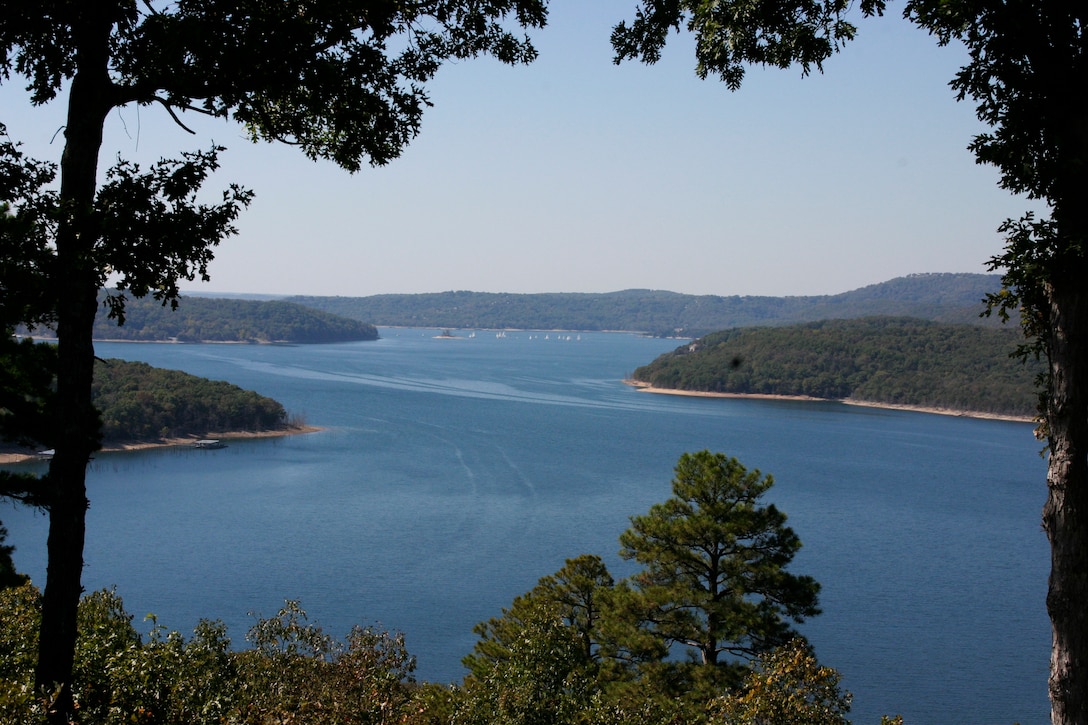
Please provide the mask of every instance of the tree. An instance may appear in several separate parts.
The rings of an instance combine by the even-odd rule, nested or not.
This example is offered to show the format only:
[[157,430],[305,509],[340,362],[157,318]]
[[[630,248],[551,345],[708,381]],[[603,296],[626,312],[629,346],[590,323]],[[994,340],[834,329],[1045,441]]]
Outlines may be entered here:
[[[105,590],[83,596],[78,613],[80,636],[76,652],[74,687],[81,720],[102,725],[153,723],[176,725],[206,725],[229,723],[305,722],[314,725],[382,725],[405,722],[412,693],[414,658],[405,650],[403,637],[371,628],[354,627],[344,641],[334,640],[309,620],[297,602],[288,601],[275,617],[257,620],[247,636],[253,648],[235,651],[223,623],[200,620],[189,639],[155,624],[146,638],[139,634],[117,593]],[[35,587],[28,585],[0,592],[0,723],[31,723],[42,710],[42,702],[33,696],[33,667],[41,599]]]
[[492,663],[506,659],[513,644],[521,639],[528,624],[542,616],[557,620],[570,629],[578,645],[578,661],[587,664],[598,659],[599,629],[604,595],[614,582],[603,561],[596,555],[582,555],[566,561],[564,566],[554,574],[542,577],[531,591],[516,598],[509,609],[504,609],[501,617],[494,618],[473,627],[480,639],[474,646],[474,653],[465,657],[462,662],[476,675]]
[[[990,310],[1006,318],[1019,307],[1021,328],[1029,340],[1022,352],[1044,358],[1048,366],[1042,377],[1039,435],[1048,441],[1048,497],[1042,516],[1052,553],[1047,607],[1054,631],[1049,684],[1053,723],[1088,723],[1088,578],[1082,574],[1088,569],[1088,293],[1083,285],[1088,273],[1088,100],[1081,91],[1088,83],[1088,4],[1061,0],[907,0],[903,17],[933,35],[940,44],[963,42],[970,58],[950,82],[959,100],[973,100],[978,118],[991,129],[974,137],[969,147],[978,161],[998,168],[1003,188],[1045,202],[1050,214],[1038,220],[1033,213],[1005,221],[998,230],[1007,236],[1004,252],[989,260],[992,270],[1003,270],[1002,289],[989,296]],[[655,63],[671,31],[683,26],[695,34],[699,76],[718,75],[732,90],[740,86],[746,65],[800,66],[806,74],[855,36],[856,27],[844,18],[852,4],[843,0],[798,0],[770,3],[641,0],[634,22],[616,25],[612,38],[617,63],[629,58]],[[859,9],[864,16],[884,13],[885,0],[863,0]]]
[[472,672],[455,696],[455,714],[451,721],[460,725],[558,725],[578,722],[579,713],[585,710],[596,687],[591,667],[583,658],[581,644],[571,627],[544,601],[523,602],[521,617],[517,622],[518,636],[505,644],[500,658],[479,658],[472,662]]
[[403,721],[416,660],[406,650],[403,636],[371,628],[353,627],[345,641],[341,642],[324,633],[321,627],[311,623],[298,602],[288,600],[274,617],[259,619],[245,636],[254,647],[235,656],[241,682],[238,698],[246,722],[260,723],[298,721],[320,725],[384,725]]
[[542,577],[531,591],[516,598],[509,609],[504,609],[502,615],[479,624],[473,630],[481,637],[463,663],[471,672],[459,697],[458,722],[558,723],[575,721],[576,715],[587,708],[591,695],[597,690],[599,627],[603,597],[614,582],[602,560],[595,555],[583,555],[566,561],[564,567],[552,575]]
[[773,725],[779,723],[789,723],[793,725],[850,725],[846,717],[853,697],[839,687],[841,676],[835,669],[819,665],[809,645],[800,639],[795,639],[759,657],[756,667],[746,678],[742,689],[719,700],[713,708],[720,719],[714,718],[712,722],[722,722],[731,725]]
[[[609,616],[627,622],[629,630],[658,643],[660,654],[668,653],[675,644],[688,648],[695,668],[685,667],[684,676],[701,689],[735,686],[750,660],[798,636],[787,621],[800,622],[819,613],[817,605],[819,585],[810,577],[791,574],[785,570],[802,544],[786,523],[786,516],[773,505],[761,505],[762,495],[773,486],[773,478],[747,469],[734,458],[704,451],[681,455],[672,484],[673,497],[652,507],[646,515],[631,517],[632,526],[620,536],[621,556],[640,563],[644,569],[616,588]],[[647,649],[645,641],[633,649]]]
[[[632,519],[632,527],[621,536],[621,555],[645,566],[642,571],[616,585],[601,558],[589,554],[567,560],[562,570],[545,577],[498,616],[474,627],[480,639],[463,662],[470,671],[463,688],[451,692],[456,722],[540,722],[665,723],[706,721],[708,708],[727,691],[736,699],[751,661],[795,639],[804,656],[788,673],[797,677],[781,688],[795,688],[817,708],[830,702],[833,670],[818,667],[810,650],[787,623],[817,614],[816,600],[819,587],[813,579],[784,571],[801,545],[780,511],[759,501],[774,481],[757,471],[748,472],[737,460],[705,451],[680,457],[673,483],[673,498]],[[690,663],[671,656],[675,645],[690,647],[695,656]],[[759,702],[783,699],[766,687]],[[797,682],[813,673],[821,674],[821,680]]]
[[504,28],[507,17],[524,28],[544,25],[544,0],[434,0],[429,2],[308,0],[219,2],[212,0],[19,1],[7,4],[0,27],[0,82],[23,76],[33,105],[65,100],[67,115],[57,189],[50,186],[57,167],[20,158],[14,146],[4,147],[0,202],[18,214],[19,234],[4,220],[3,267],[26,273],[0,287],[0,307],[22,322],[51,321],[57,330],[56,403],[51,414],[55,453],[46,477],[33,482],[4,478],[2,493],[40,504],[49,512],[48,564],[36,679],[39,689],[60,686],[50,717],[64,723],[72,713],[70,687],[86,513],[85,468],[98,443],[98,420],[90,396],[94,351],[91,332],[98,305],[96,295],[110,274],[120,291],[108,300],[111,314],[123,323],[125,294],[176,304],[179,279],[205,278],[214,245],[234,232],[233,221],[250,199],[250,192],[231,186],[216,204],[199,203],[196,193],[217,165],[218,147],[159,162],[147,171],[120,159],[99,185],[99,157],[106,115],[123,105],[159,105],[180,124],[179,112],[189,111],[239,121],[253,139],[295,144],[311,159],[328,159],[353,172],[366,160],[378,166],[394,159],[417,132],[427,97],[424,87],[444,61],[489,54],[506,63],[529,62],[536,54],[529,42]]
[[0,589],[16,587],[22,586],[28,582],[28,576],[16,572],[12,558],[12,556],[15,547],[4,543],[8,533],[5,527],[0,522]]

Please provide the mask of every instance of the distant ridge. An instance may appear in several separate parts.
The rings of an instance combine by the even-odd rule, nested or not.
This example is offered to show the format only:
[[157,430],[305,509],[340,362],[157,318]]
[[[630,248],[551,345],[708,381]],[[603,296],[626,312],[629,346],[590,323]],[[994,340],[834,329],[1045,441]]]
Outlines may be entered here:
[[827,319],[850,319],[874,316],[904,316],[951,323],[996,324],[979,317],[986,294],[1000,290],[1000,275],[935,273],[910,275],[836,295],[787,297],[690,295],[666,291],[634,289],[608,293],[556,293],[526,294],[456,291],[422,294],[391,294],[357,297],[292,296],[288,301],[379,326],[503,329],[628,330],[663,336],[695,337],[727,328],[792,324]]

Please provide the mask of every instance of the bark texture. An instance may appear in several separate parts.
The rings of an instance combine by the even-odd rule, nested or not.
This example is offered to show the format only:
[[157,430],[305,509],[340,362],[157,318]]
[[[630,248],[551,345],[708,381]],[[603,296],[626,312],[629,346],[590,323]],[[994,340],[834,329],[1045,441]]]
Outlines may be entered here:
[[1051,377],[1047,415],[1050,450],[1048,474],[1048,497],[1043,514],[1043,525],[1051,545],[1052,563],[1046,607],[1052,622],[1053,640],[1049,684],[1053,724],[1058,725],[1088,725],[1088,387],[1085,375],[1088,370],[1088,292],[1085,285],[1085,265],[1081,263],[1054,275],[1048,289],[1051,319],[1049,346]]
[[112,24],[109,3],[87,3],[75,34],[78,39],[77,68],[71,85],[61,169],[61,217],[57,233],[57,331],[58,335],[57,416],[58,445],[47,478],[47,503],[49,511],[48,564],[43,598],[36,685],[52,696],[47,715],[50,723],[69,723],[73,717],[72,669],[77,635],[77,609],[82,590],[81,579],[88,503],[85,483],[87,462],[98,447],[98,418],[92,402],[93,352],[92,329],[97,307],[99,272],[93,258],[98,236],[92,209],[94,200],[104,120],[110,108],[112,84],[108,76],[109,40]]

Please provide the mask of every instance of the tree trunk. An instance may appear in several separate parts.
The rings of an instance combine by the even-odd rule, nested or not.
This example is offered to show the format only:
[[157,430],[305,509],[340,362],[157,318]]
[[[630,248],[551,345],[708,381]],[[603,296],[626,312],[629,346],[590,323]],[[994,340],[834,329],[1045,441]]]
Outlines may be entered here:
[[1047,417],[1049,441],[1048,498],[1043,511],[1043,525],[1051,545],[1052,562],[1047,602],[1053,633],[1049,686],[1053,725],[1088,725],[1088,377],[1088,295],[1083,288],[1088,265],[1082,262],[1067,267],[1052,277],[1048,290],[1051,318],[1049,346],[1051,376]]
[[110,3],[86,3],[78,26],[73,28],[78,43],[77,68],[71,85],[65,134],[66,143],[61,162],[61,215],[57,235],[57,291],[58,295],[57,444],[47,479],[49,522],[47,571],[42,610],[36,685],[52,695],[48,718],[51,723],[69,723],[74,715],[72,673],[77,632],[76,623],[81,584],[87,499],[85,481],[87,461],[98,446],[99,422],[91,398],[94,357],[92,334],[100,275],[92,257],[98,237],[92,211],[97,184],[98,161],[104,120],[110,108],[111,84],[108,74],[108,46],[112,24]]

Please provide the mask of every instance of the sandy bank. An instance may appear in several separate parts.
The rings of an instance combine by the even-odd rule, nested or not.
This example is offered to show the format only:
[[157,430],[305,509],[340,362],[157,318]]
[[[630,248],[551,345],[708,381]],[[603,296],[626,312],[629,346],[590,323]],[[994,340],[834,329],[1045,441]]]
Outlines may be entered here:
[[[322,428],[304,425],[290,428],[264,431],[240,431],[218,432],[209,433],[203,436],[191,436],[148,442],[118,443],[105,446],[100,451],[107,452],[119,452],[183,446],[189,446],[198,439],[215,439],[227,442],[234,440],[283,437],[320,431]],[[37,458],[32,454],[5,452],[0,452],[0,464],[8,464],[21,462]]]
[[1018,422],[1034,422],[1034,417],[1027,416],[1002,415],[934,407],[888,404],[852,399],[842,399],[836,400],[806,396],[730,393],[722,393],[660,388],[639,381],[625,380],[624,383],[636,388],[641,392],[693,397],[810,401],[837,402],[849,405],[895,410],[902,410],[934,414]]

